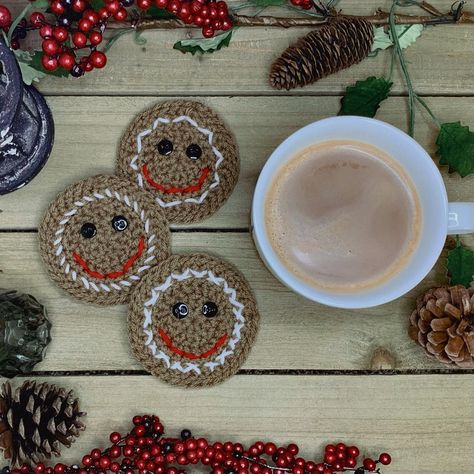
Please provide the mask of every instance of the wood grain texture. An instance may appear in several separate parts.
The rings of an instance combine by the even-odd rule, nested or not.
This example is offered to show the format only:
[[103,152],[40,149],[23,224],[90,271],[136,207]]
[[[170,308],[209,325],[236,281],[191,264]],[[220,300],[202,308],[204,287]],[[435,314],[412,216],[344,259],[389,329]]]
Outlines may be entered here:
[[[352,311],[329,308],[308,301],[282,286],[268,271],[259,259],[248,233],[193,233],[174,233],[172,243],[174,253],[186,253],[202,251],[224,258],[235,264],[246,276],[256,295],[262,318],[259,335],[244,369],[296,370],[301,369],[328,370],[369,370],[376,367],[371,359],[378,348],[387,350],[394,360],[382,368],[400,370],[448,369],[445,365],[433,361],[407,336],[408,318],[413,308],[415,297],[427,288],[445,283],[444,255],[430,275],[415,289],[403,298],[376,308]],[[53,328],[53,339],[44,362],[36,366],[36,370],[57,371],[80,370],[138,370],[142,369],[132,356],[128,344],[125,306],[98,307],[74,301],[50,280],[40,259],[36,233],[0,233],[1,262],[0,287],[19,288],[32,293],[48,308]],[[465,237],[462,241],[474,248],[474,237]]]
[[[172,49],[174,43],[186,37],[200,35],[198,29],[145,32],[148,43],[142,47],[135,44],[131,37],[124,37],[110,50],[107,69],[92,72],[80,80],[70,79],[47,78],[41,81],[40,90],[49,95],[142,95],[159,96],[176,94],[183,95],[207,95],[288,94],[271,89],[268,82],[268,74],[270,65],[288,45],[310,30],[298,28],[285,30],[277,28],[241,28],[235,34],[231,46],[213,55],[197,56],[185,55]],[[414,46],[405,51],[413,82],[419,93],[453,95],[474,94],[474,84],[470,78],[474,65],[474,26],[448,25],[428,28]],[[363,79],[370,75],[387,74],[390,53],[382,52],[375,57],[367,59],[358,65],[322,80],[311,86],[289,92],[296,95],[339,94],[356,79]],[[348,13],[370,14],[378,7],[388,8],[391,3],[387,0],[354,2],[344,1],[338,6]],[[393,93],[401,93],[406,91],[400,75],[396,70]],[[431,2],[443,11],[449,11],[452,2],[446,1]],[[7,0],[7,4],[14,5],[15,11],[27,1]],[[278,9],[278,15],[287,15],[283,9]]]
[[106,447],[110,431],[128,432],[131,417],[138,413],[154,413],[160,416],[170,436],[175,436],[186,426],[197,436],[204,436],[212,440],[231,439],[248,443],[258,439],[273,440],[281,444],[296,442],[301,446],[303,456],[319,458],[325,443],[343,440],[360,446],[365,454],[374,456],[385,450],[393,455],[393,465],[383,469],[383,474],[472,474],[472,447],[474,443],[474,411],[472,400],[474,393],[474,375],[432,376],[321,376],[317,377],[297,376],[248,376],[238,375],[213,389],[185,390],[170,387],[149,376],[117,377],[57,377],[45,380],[74,389],[81,400],[81,407],[89,413],[86,419],[87,428],[70,450],[64,450],[60,461],[76,462],[94,447]]
[[[54,196],[69,184],[94,174],[113,173],[117,145],[125,127],[137,112],[153,104],[157,99],[142,97],[51,97],[47,100],[51,106],[56,124],[56,137],[52,155],[41,174],[30,184],[18,191],[0,198],[0,229],[29,229],[36,228],[45,209]],[[248,227],[250,205],[256,180],[263,165],[276,146],[297,129],[313,121],[336,114],[339,109],[339,97],[263,97],[241,98],[208,97],[200,99],[218,111],[232,129],[239,145],[241,157],[241,173],[238,184],[226,205],[214,216],[193,227],[234,229]],[[426,99],[441,120],[446,122],[460,120],[467,125],[474,126],[474,101],[466,98],[436,98]],[[377,117],[406,131],[406,102],[404,98],[390,98],[383,105]],[[474,175],[463,179],[456,175],[449,175],[443,170],[450,200],[473,200]],[[418,113],[415,138],[434,156],[436,149],[435,142],[437,130],[427,118]]]

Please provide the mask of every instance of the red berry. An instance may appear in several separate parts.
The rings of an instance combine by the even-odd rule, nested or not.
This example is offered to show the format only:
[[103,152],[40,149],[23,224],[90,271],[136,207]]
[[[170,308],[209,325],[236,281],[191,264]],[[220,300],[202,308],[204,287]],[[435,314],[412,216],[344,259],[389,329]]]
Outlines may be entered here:
[[370,458],[366,458],[365,460],[364,458],[363,464],[364,468],[370,471],[374,471],[376,469],[376,465],[375,461]]
[[357,463],[356,459],[352,457],[347,457],[345,461],[345,466],[351,468],[355,467]]
[[[16,39],[12,39],[10,43],[11,48],[14,50],[15,50],[19,49],[20,45],[19,41]],[[11,473],[13,474],[13,472]]]
[[171,0],[168,2],[167,9],[168,11],[172,13],[177,13],[180,8],[181,4],[180,0]]
[[71,6],[73,11],[77,13],[80,13],[86,9],[87,4],[85,0],[73,0],[73,1]]
[[90,62],[92,66],[99,69],[103,68],[106,64],[107,63],[107,59],[106,55],[102,52],[98,51],[95,51],[91,53],[90,58]]
[[355,458],[357,458],[358,457],[360,453],[359,449],[355,446],[351,446],[347,448],[347,452],[348,456]]
[[275,444],[270,442],[265,444],[264,452],[269,456],[271,456],[276,452],[277,448]]
[[75,57],[72,53],[66,52],[59,54],[59,65],[65,69],[68,70],[72,69],[72,68],[75,64]]
[[100,462],[100,467],[103,469],[107,469],[110,465],[111,461],[109,457],[107,456],[102,456],[100,459],[99,464]]
[[180,19],[184,19],[189,17],[191,14],[192,13],[190,4],[188,3],[183,3],[180,8],[178,12],[178,16]]
[[379,460],[381,464],[385,465],[389,465],[391,462],[391,456],[387,453],[381,453],[379,457]]
[[82,18],[84,18],[88,20],[93,24],[97,24],[99,20],[99,16],[97,12],[91,9],[88,9],[83,13]]
[[98,11],[99,18],[104,21],[108,19],[110,15],[110,14],[106,8],[104,6],[102,9],[101,7]]
[[100,449],[96,448],[91,451],[91,456],[93,460],[98,460],[100,459],[102,454]]
[[83,18],[78,22],[78,26],[79,30],[84,31],[82,32],[87,32],[91,30],[93,26],[93,23],[89,20],[85,18]]
[[326,453],[334,453],[336,449],[337,448],[333,445],[331,444],[327,444],[329,445],[326,445],[325,450]]
[[[33,12],[30,16],[30,21],[31,25],[37,27],[41,27],[44,23],[46,20],[44,14],[40,12]],[[0,19],[0,23],[1,25],[1,21]]]
[[122,8],[120,2],[117,0],[113,0],[108,3],[107,2],[106,8],[111,14],[115,14],[116,13]]
[[121,436],[119,432],[112,432],[109,437],[110,441],[114,444],[118,443],[121,439]]
[[231,20],[227,19],[225,19],[221,21],[221,29],[224,31],[228,31],[233,26]]
[[218,19],[216,19],[212,21],[211,25],[216,31],[221,29],[221,21]]
[[54,470],[55,474],[64,474],[66,470],[66,466],[63,464],[59,463],[55,465]]
[[57,41],[53,39],[47,39],[42,42],[42,48],[44,52],[48,55],[52,56],[58,53],[59,51],[59,45]]
[[122,451],[120,446],[112,446],[109,450],[109,456],[113,459],[119,458],[122,452]]
[[329,464],[332,464],[336,462],[336,455],[330,452],[326,452],[325,456],[324,457],[324,461]]
[[9,27],[12,21],[12,19],[10,11],[6,6],[2,5],[0,5],[0,28],[5,28]]
[[207,18],[209,15],[210,11],[208,6],[204,4],[200,11],[200,15],[204,18]]
[[163,9],[167,8],[168,0],[155,0],[155,3],[156,7]]
[[323,473],[325,468],[325,467],[323,463],[319,463],[315,465],[315,472],[319,473]]
[[89,40],[91,44],[95,46],[101,43],[103,38],[101,33],[97,31],[92,31],[89,36]]
[[336,446],[336,450],[340,451],[344,451],[346,449],[346,445],[343,443],[338,443]]
[[66,41],[69,36],[69,34],[68,30],[64,27],[54,27],[53,30],[53,35],[56,40],[60,42],[62,42]]
[[45,471],[45,465],[42,463],[38,463],[35,467],[35,474],[43,474]]
[[126,9],[124,8],[122,8],[118,10],[113,16],[116,21],[121,22],[125,20],[127,18],[128,14]]
[[316,464],[312,461],[310,461],[306,463],[305,467],[308,472],[315,472],[316,470]]
[[117,462],[112,462],[110,465],[110,471],[114,472],[115,473],[120,471],[120,464]]
[[82,464],[87,467],[88,467],[92,465],[92,457],[89,455],[85,455],[82,459]]
[[75,32],[74,34],[73,32],[72,39],[73,43],[76,47],[80,48],[84,47],[87,43],[87,37],[84,33],[80,32]]
[[45,25],[40,28],[40,36],[44,39],[51,38],[51,37],[53,34],[53,27],[50,25]]
[[[136,425],[133,431],[136,436],[140,438],[144,436],[146,430],[144,426],[140,425],[137,426]],[[91,54],[91,60],[92,60],[92,56],[94,53],[98,53],[103,55],[103,53],[97,52],[97,51]],[[96,60],[92,61],[92,64],[95,65],[95,61]]]
[[59,15],[63,14],[65,11],[65,9],[63,5],[62,4],[61,0],[53,0],[50,5],[50,9],[54,14]]
[[200,2],[197,0],[193,0],[191,3],[191,8],[194,13],[198,13],[201,10],[202,6],[201,2]]
[[152,4],[152,0],[137,0],[137,6],[141,9],[145,10],[149,8],[150,8],[151,4]]

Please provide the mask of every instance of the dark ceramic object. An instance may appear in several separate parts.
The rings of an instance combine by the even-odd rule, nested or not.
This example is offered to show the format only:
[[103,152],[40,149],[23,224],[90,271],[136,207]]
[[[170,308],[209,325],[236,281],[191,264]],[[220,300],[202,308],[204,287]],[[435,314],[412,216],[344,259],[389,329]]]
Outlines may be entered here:
[[49,157],[53,143],[54,133],[54,124],[50,110],[41,94],[32,86],[24,85],[23,100],[10,127],[9,134],[13,137],[9,147],[3,147],[0,151],[0,194],[5,194],[23,186],[33,179],[43,166]]
[[19,67],[14,54],[4,43],[0,38],[0,133],[9,128],[16,114],[22,99],[23,84]]

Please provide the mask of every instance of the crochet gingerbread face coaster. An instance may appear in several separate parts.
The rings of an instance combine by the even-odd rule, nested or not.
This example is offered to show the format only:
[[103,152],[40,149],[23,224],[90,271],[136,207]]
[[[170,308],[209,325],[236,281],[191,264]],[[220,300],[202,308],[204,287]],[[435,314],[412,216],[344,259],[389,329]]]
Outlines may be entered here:
[[169,383],[189,387],[209,386],[220,382],[234,374],[244,362],[256,336],[259,320],[259,316],[252,292],[247,282],[237,269],[222,260],[206,255],[191,255],[173,256],[161,265],[151,270],[133,292],[128,314],[129,336],[132,349],[136,357],[147,370]]
[[239,172],[239,161],[237,147],[232,135],[215,112],[198,102],[176,100],[160,103],[138,115],[129,126],[123,135],[119,149],[118,174],[129,179],[143,188],[152,192],[156,201],[163,209],[169,221],[175,223],[187,223],[199,221],[217,211],[224,203],[231,193],[237,181]]
[[108,305],[128,302],[131,290],[149,269],[163,261],[169,256],[170,235],[167,222],[160,208],[155,205],[152,196],[125,180],[114,176],[101,175],[89,178],[70,186],[58,195],[50,205],[40,226],[39,233],[41,253],[52,277],[60,286],[76,298],[101,305]]

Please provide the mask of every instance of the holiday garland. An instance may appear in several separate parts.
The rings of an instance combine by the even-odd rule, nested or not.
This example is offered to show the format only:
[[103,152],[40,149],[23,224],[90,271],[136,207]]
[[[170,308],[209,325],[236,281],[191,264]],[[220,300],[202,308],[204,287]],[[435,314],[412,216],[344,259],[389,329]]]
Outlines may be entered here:
[[246,448],[242,443],[229,441],[212,443],[203,437],[195,438],[189,429],[183,429],[178,438],[165,437],[164,426],[156,415],[133,416],[133,429],[125,435],[113,431],[109,437],[112,446],[105,449],[95,448],[83,456],[80,463],[67,466],[63,462],[47,468],[44,463],[38,463],[32,468],[28,463],[11,470],[5,468],[1,474],[104,474],[108,473],[129,474],[186,474],[186,466],[199,464],[210,470],[211,474],[331,474],[339,472],[350,472],[356,474],[381,473],[379,466],[391,464],[391,456],[387,453],[382,453],[375,459],[366,456],[359,464],[360,450],[357,446],[348,446],[342,442],[326,445],[323,458],[319,461],[307,460],[299,456],[299,447],[293,443],[279,447],[273,442],[256,441]]

